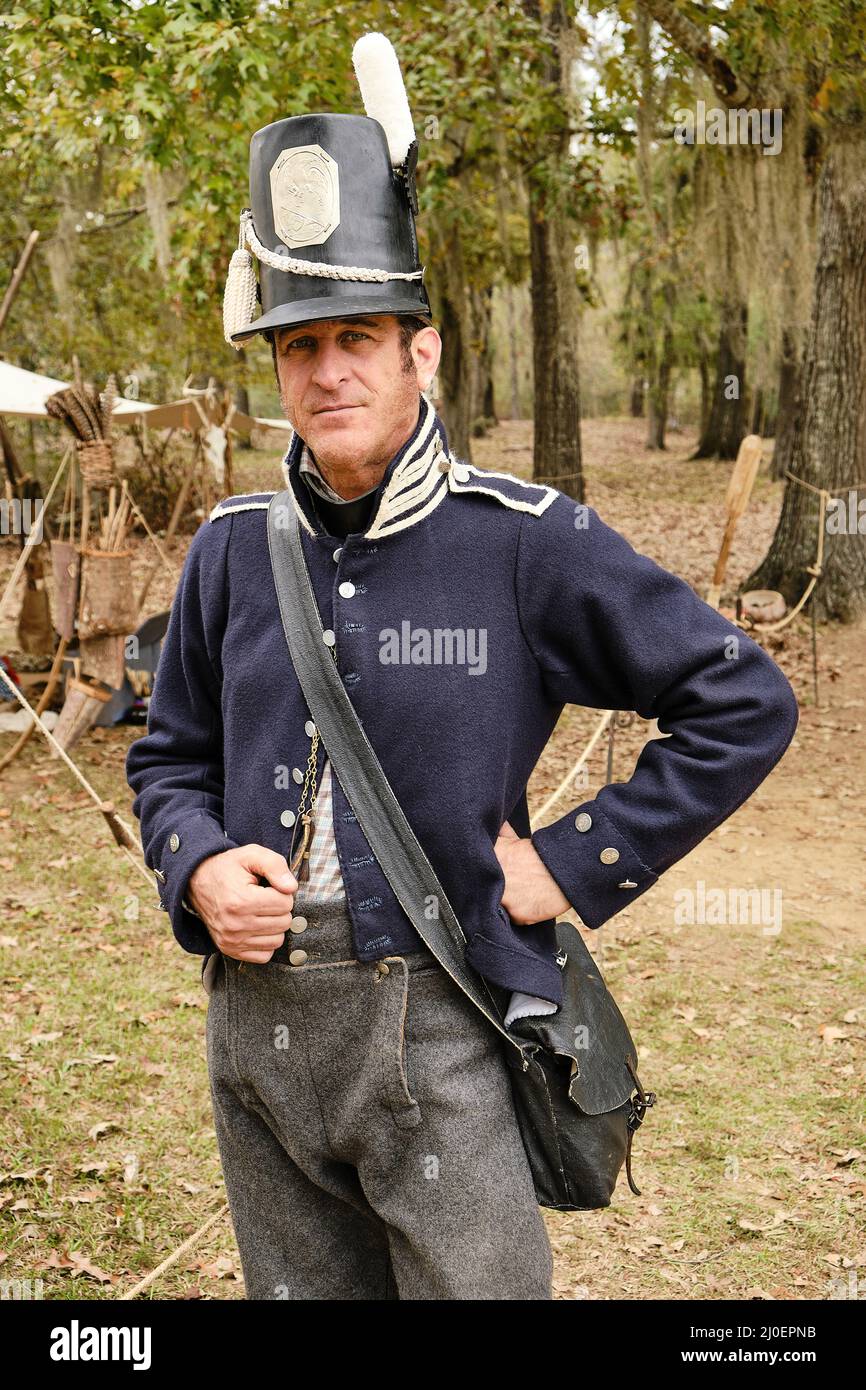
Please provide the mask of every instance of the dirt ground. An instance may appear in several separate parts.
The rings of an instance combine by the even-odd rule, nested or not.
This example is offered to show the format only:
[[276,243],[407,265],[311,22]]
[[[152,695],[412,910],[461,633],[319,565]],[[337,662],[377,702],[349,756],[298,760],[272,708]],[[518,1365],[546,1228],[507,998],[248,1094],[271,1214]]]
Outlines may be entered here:
[[[545,1215],[556,1258],[557,1299],[813,1299],[866,1297],[863,1065],[866,1017],[864,830],[866,626],[819,629],[818,704],[814,703],[810,628],[798,619],[770,649],[793,683],[801,708],[800,726],[785,757],[751,800],[636,902],[587,939],[634,1034],[643,1084],[658,1096],[633,1144],[637,1197],[622,1176],[610,1209],[587,1213]],[[0,1277],[42,1278],[51,1298],[115,1298],[155,1266],[224,1202],[209,1105],[198,967],[167,937],[155,894],[122,855],[74,781],[36,738],[0,782],[0,971],[0,1104],[4,1117],[0,1181]],[[600,419],[583,425],[588,501],[637,547],[705,591],[720,539],[729,464],[688,462],[693,437],[675,433],[664,456],[644,451],[642,422]],[[240,1298],[244,1291],[230,1225],[224,1219],[150,1291],[157,1298]],[[597,712],[568,707],[530,783],[530,807],[538,807],[573,767],[598,720]],[[95,730],[75,753],[90,780],[133,821],[122,761],[137,728]],[[728,577],[728,598],[767,549],[782,493],[763,473],[735,541]],[[531,425],[514,421],[476,444],[476,463],[528,476]],[[683,921],[683,890],[730,903],[729,891],[763,890],[773,915]],[[638,718],[614,736],[613,778],[626,781],[650,728]],[[277,454],[239,454],[238,489],[280,486]],[[607,780],[604,738],[588,762],[589,783],[570,786],[547,818],[590,796]],[[156,612],[172,592],[172,576],[160,574],[149,605]],[[0,545],[0,586],[12,571],[13,547]],[[0,629],[0,651],[12,648],[9,624]],[[189,537],[169,547],[178,567]],[[0,734],[0,757],[12,741]]]

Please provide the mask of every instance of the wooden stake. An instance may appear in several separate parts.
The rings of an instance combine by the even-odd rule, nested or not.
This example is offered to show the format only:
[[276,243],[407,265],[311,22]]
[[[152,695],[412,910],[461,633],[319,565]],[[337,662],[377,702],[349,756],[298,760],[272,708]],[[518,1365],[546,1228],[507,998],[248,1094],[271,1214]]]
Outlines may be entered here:
[[762,439],[757,435],[749,435],[744,438],[740,446],[737,459],[731,474],[725,500],[727,514],[725,528],[711,584],[706,594],[706,602],[715,608],[719,607],[722,586],[726,572],[737,523],[745,510],[753,488],[762,457]]
[[31,230],[6,291],[0,309],[0,332],[3,329],[11,307],[26,271],[40,234],[38,230]]

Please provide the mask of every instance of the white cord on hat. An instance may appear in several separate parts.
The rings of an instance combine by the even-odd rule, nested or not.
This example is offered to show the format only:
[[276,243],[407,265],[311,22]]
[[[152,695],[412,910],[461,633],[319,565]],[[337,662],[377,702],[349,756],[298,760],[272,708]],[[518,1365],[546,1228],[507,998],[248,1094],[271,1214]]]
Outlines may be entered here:
[[261,243],[256,233],[251,210],[244,209],[240,216],[238,249],[232,255],[226,281],[223,304],[224,337],[228,344],[239,351],[242,344],[234,342],[232,335],[240,331],[250,323],[256,302],[256,277],[251,252],[263,263],[273,268],[287,272],[337,280],[355,280],[369,282],[385,282],[391,280],[421,280],[424,269],[412,272],[399,272],[363,267],[335,265],[308,261],[271,251]]
[[241,237],[252,252],[265,264],[273,268],[292,273],[305,274],[317,277],[345,280],[356,280],[368,282],[385,282],[391,280],[414,280],[423,277],[423,269],[412,272],[397,272],[365,267],[334,265],[326,263],[312,262],[271,251],[261,243],[256,234],[251,210],[246,209],[241,212]]

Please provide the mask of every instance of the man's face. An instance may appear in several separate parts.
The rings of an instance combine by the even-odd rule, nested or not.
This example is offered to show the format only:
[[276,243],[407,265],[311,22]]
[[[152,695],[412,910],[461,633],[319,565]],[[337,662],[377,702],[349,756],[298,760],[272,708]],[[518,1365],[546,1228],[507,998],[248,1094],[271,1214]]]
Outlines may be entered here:
[[432,326],[418,332],[411,343],[411,365],[407,371],[401,352],[398,317],[378,314],[330,321],[321,321],[276,331],[276,361],[283,411],[314,454],[318,465],[339,471],[385,466],[405,441],[417,422],[420,390],[426,390],[435,374],[441,350],[440,336]]

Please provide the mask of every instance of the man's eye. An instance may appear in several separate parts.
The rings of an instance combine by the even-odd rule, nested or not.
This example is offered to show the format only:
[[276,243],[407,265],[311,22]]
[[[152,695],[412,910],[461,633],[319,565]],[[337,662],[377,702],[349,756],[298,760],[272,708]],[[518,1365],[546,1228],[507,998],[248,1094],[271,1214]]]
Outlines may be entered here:
[[[310,345],[315,345],[315,340],[307,336],[288,342],[283,351],[287,353],[296,348],[304,348]],[[341,335],[343,339],[352,338],[364,340],[368,339],[369,335],[359,330],[350,330]]]

